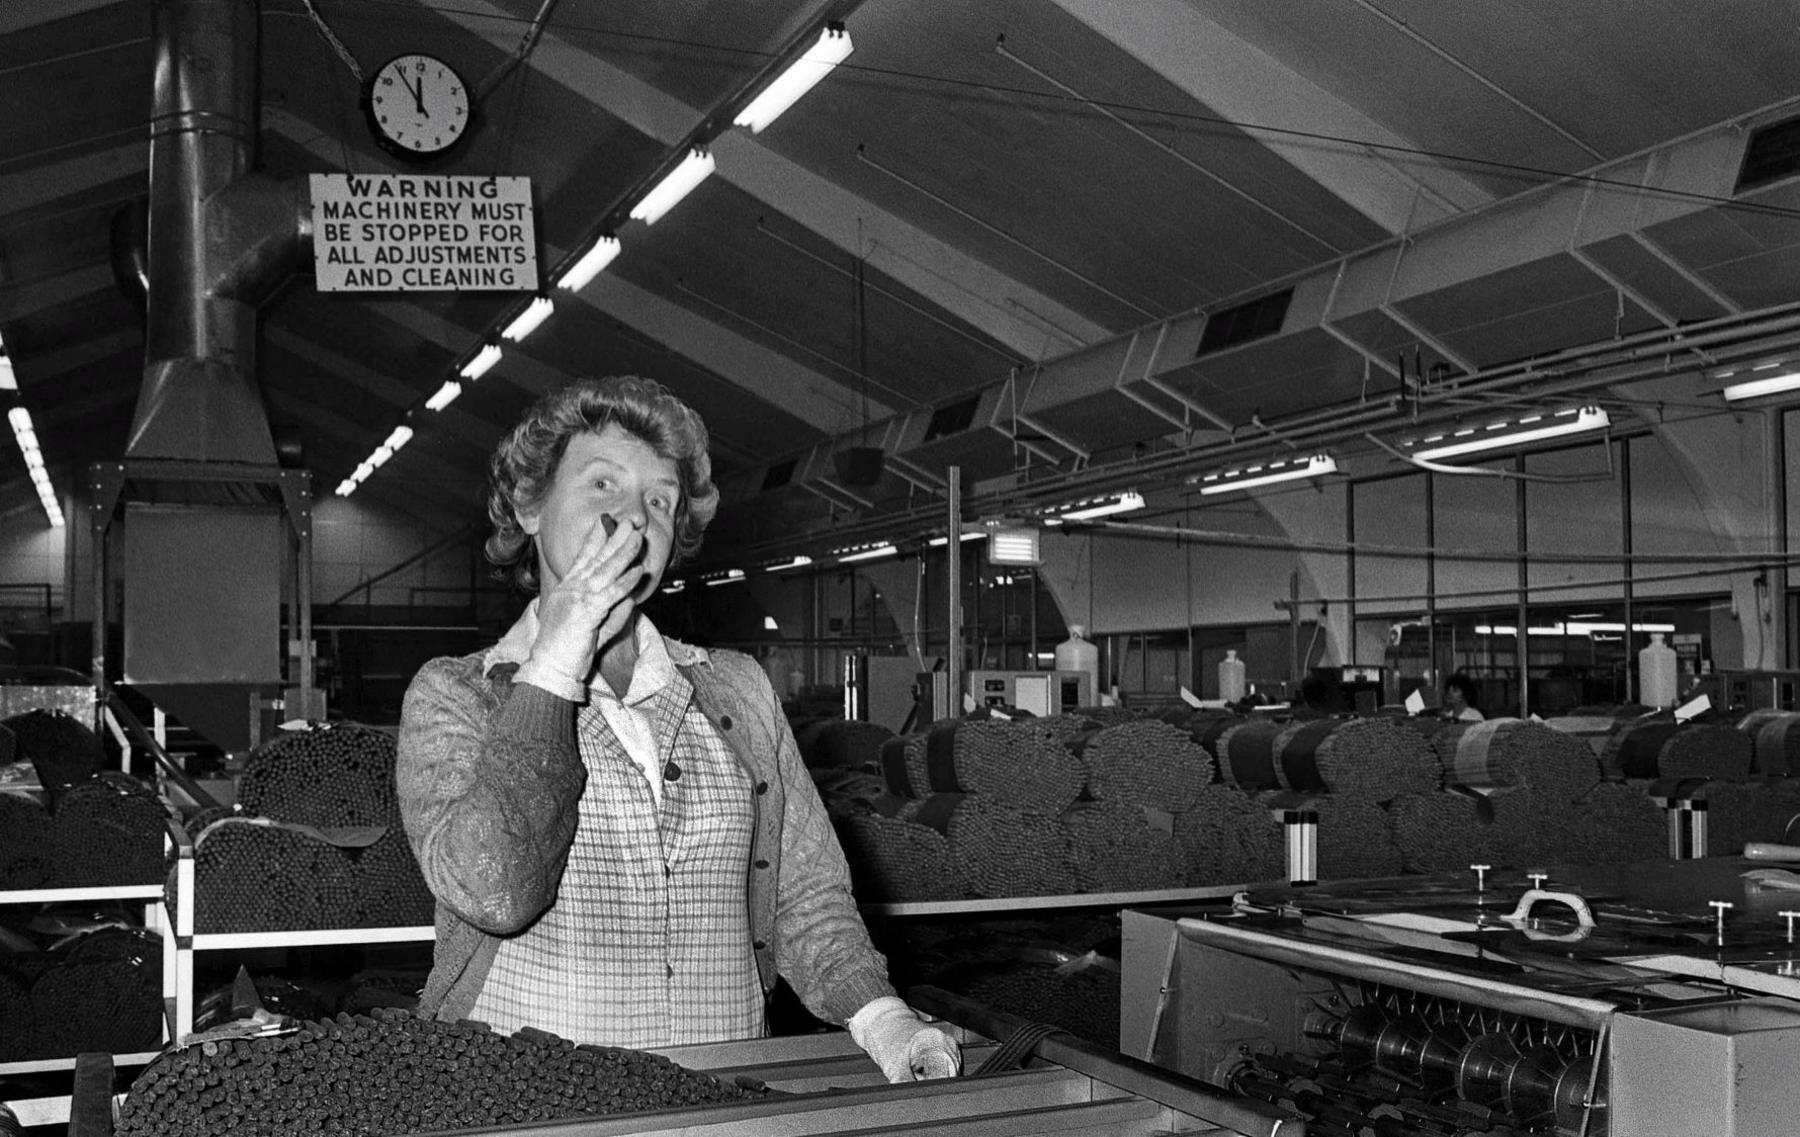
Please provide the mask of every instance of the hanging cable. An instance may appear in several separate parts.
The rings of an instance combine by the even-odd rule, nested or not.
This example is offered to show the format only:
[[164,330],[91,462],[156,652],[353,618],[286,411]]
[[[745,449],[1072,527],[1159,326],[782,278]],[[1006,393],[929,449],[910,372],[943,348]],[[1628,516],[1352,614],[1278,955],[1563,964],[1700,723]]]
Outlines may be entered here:
[[364,73],[358,61],[330,27],[315,6],[315,0],[302,0],[312,22],[319,34],[333,49],[355,78],[359,86],[365,81]]
[[483,101],[514,70],[527,60],[539,41],[558,0],[542,0],[540,7],[519,44],[510,57],[500,65],[477,85],[473,94],[473,101]]

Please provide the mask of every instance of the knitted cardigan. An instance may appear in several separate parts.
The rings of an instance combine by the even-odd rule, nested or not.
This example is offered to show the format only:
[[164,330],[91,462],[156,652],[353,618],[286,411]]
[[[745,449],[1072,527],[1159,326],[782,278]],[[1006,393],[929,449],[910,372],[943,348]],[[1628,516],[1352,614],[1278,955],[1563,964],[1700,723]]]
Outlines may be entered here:
[[[397,780],[403,822],[427,883],[437,901],[435,959],[418,1012],[450,1020],[468,1016],[504,936],[522,930],[553,904],[577,823],[577,805],[587,779],[576,742],[576,705],[530,684],[513,684],[514,665],[502,663],[483,675],[484,653],[431,660],[415,677],[406,695],[400,732]],[[893,995],[884,957],[873,947],[852,898],[844,856],[765,674],[756,662],[739,652],[710,651],[679,668],[693,685],[697,705],[718,730],[751,777],[755,823],[745,879],[752,945],[765,994],[784,976],[809,1012],[838,1025],[875,998]]]

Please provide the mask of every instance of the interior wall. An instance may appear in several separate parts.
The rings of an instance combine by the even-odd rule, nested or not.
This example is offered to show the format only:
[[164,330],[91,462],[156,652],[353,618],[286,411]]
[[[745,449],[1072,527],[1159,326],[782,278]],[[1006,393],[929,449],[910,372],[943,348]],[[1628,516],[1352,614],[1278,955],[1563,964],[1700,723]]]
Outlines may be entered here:
[[[0,585],[50,585],[53,604],[59,615],[65,600],[65,569],[68,557],[67,546],[69,527],[55,528],[50,526],[41,509],[34,501],[29,507],[0,517]],[[0,598],[8,604],[25,593],[15,594],[8,590]]]
[[[1623,598],[1628,515],[1632,550],[1640,559],[1674,553],[1681,562],[1640,561],[1631,571],[1638,599],[1716,594],[1728,598],[1714,613],[1710,648],[1718,667],[1784,667],[1778,610],[1759,581],[1765,566],[1727,560],[1731,554],[1757,554],[1778,560],[1800,518],[1787,470],[1800,469],[1800,444],[1763,411],[1693,415],[1691,410],[1622,441],[1580,444],[1532,455],[1522,467],[1528,478],[1390,472],[1343,485],[1270,492],[1197,507],[1151,499],[1143,515],[1151,524],[1300,542],[1341,543],[1355,530],[1354,590],[1349,556],[1328,552],[1197,544],[1101,531],[1045,532],[1043,578],[1070,623],[1085,623],[1095,634],[1284,622],[1290,575],[1298,570],[1302,598],[1355,599],[1357,617],[1421,618],[1433,591],[1439,612],[1511,610],[1520,602],[1520,548],[1524,540],[1528,604],[1555,604]],[[1326,664],[1379,660],[1385,632],[1371,625],[1353,633],[1343,604],[1325,608]],[[1516,458],[1502,455],[1483,465],[1520,470]],[[1634,390],[1633,400],[1658,398],[1659,386]],[[1599,560],[1567,561],[1554,554],[1583,554]]]
[[[332,603],[364,581],[370,580],[445,538],[445,534],[402,512],[388,508],[368,496],[339,497],[334,494],[313,503],[313,601],[319,605]],[[345,603],[421,607],[464,606],[470,602],[471,557],[480,557],[478,543],[485,538],[485,532],[436,552],[351,598]],[[478,584],[485,583],[489,567],[484,558],[475,566]]]

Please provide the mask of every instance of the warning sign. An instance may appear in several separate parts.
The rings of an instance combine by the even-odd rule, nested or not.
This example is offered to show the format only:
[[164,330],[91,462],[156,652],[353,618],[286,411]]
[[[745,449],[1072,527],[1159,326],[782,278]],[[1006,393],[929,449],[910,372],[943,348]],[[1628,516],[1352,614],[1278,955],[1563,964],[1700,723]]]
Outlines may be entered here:
[[501,177],[314,174],[310,176],[317,289],[321,291],[536,290],[539,285],[529,177]]

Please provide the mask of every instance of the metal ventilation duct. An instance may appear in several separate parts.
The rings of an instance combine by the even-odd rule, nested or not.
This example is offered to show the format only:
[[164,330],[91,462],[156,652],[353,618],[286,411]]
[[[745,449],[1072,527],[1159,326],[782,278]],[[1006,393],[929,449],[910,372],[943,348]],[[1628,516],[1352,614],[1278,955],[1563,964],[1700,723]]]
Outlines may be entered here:
[[155,67],[151,129],[148,287],[145,373],[125,456],[273,465],[276,453],[255,377],[256,305],[292,268],[312,238],[304,184],[250,173],[256,135],[257,0],[155,0],[152,14]]

